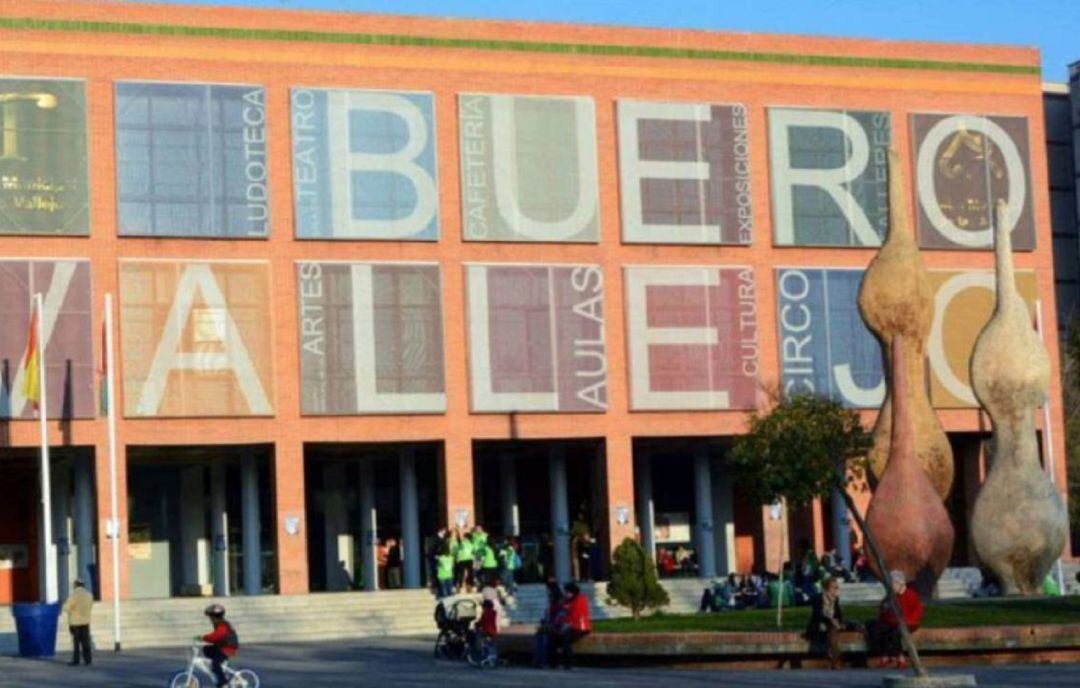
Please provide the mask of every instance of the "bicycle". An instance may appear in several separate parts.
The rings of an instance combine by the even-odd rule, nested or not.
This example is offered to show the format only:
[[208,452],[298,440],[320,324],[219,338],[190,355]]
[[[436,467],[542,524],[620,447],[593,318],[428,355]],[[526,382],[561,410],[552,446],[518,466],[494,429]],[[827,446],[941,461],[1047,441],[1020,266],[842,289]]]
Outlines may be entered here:
[[467,646],[465,652],[465,659],[471,667],[483,669],[490,668],[496,668],[503,665],[503,661],[498,656],[495,644],[493,639],[483,637],[475,631],[470,631]]
[[[199,674],[209,678],[208,686],[215,685],[210,659],[202,655],[203,642],[200,640],[191,646],[191,656],[187,668],[175,673],[168,684],[168,688],[199,688],[203,685],[200,680]],[[227,687],[232,688],[259,688],[260,680],[257,674],[249,669],[233,670],[226,661],[221,667],[228,680]]]

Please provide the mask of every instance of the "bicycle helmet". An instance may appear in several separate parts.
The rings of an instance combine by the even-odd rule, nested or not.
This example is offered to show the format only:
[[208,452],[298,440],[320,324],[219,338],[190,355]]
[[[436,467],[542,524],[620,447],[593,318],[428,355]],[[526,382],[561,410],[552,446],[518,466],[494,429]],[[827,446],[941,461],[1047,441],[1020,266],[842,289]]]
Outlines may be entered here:
[[222,605],[218,604],[213,604],[205,608],[204,613],[205,615],[211,617],[223,617],[225,614],[225,609]]

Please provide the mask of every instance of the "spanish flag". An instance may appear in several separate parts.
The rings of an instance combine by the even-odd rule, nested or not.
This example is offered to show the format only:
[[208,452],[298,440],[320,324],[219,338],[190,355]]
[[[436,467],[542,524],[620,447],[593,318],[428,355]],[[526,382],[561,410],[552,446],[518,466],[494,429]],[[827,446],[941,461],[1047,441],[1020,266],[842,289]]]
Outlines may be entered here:
[[33,308],[31,316],[27,348],[24,357],[25,365],[23,383],[23,394],[27,401],[32,402],[36,408],[40,408],[41,387],[39,373],[38,320],[38,312]]

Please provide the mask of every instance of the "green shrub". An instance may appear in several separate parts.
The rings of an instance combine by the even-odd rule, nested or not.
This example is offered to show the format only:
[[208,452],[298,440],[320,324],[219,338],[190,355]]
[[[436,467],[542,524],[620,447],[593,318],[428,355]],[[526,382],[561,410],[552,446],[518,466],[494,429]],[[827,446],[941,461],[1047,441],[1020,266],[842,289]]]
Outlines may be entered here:
[[647,609],[657,609],[670,603],[668,594],[658,581],[656,568],[652,558],[637,541],[627,537],[615,550],[612,558],[610,579],[607,589],[608,603],[628,608],[635,620],[640,618],[642,612]]

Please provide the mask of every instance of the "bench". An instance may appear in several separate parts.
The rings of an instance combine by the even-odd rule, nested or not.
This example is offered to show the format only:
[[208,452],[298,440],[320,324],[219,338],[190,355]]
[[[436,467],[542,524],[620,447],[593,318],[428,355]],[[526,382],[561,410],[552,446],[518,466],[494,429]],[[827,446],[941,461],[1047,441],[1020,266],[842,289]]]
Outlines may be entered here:
[[[671,664],[722,664],[734,667],[790,666],[797,667],[820,665],[822,657],[811,653],[809,643],[797,631],[762,632],[593,633],[574,645],[575,660],[583,663],[648,665]],[[920,654],[930,664],[984,663],[1071,662],[1080,661],[1080,624],[1073,625],[998,626],[975,628],[936,628],[919,630],[915,637]],[[514,658],[531,656],[534,626],[510,626],[498,639],[500,654]],[[840,639],[846,661],[855,665],[866,665],[866,649],[864,635],[858,632],[843,632]]]

